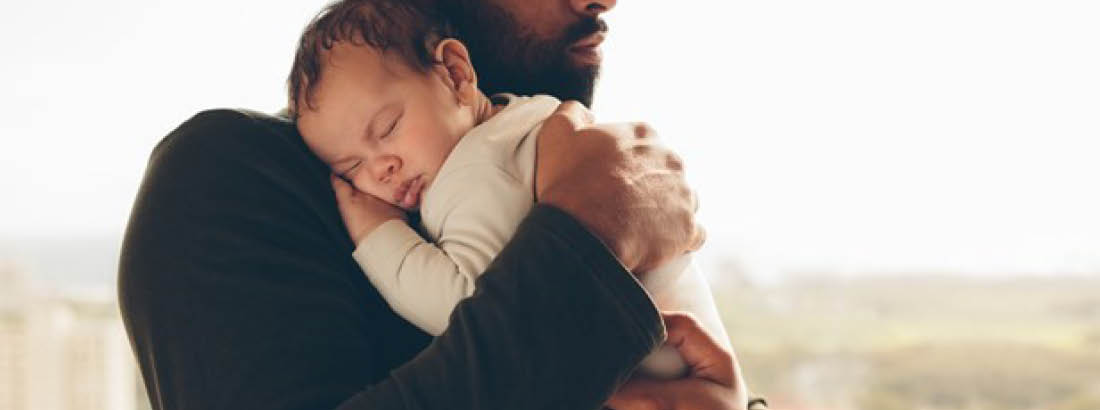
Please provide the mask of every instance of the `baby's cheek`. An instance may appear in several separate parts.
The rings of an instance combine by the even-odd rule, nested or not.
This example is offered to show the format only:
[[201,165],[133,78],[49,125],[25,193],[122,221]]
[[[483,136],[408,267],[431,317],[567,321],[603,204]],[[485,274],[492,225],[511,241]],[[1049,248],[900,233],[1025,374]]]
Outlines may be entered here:
[[378,186],[371,181],[366,177],[364,177],[362,172],[358,172],[352,179],[353,184],[358,191],[380,198],[385,198],[380,191]]

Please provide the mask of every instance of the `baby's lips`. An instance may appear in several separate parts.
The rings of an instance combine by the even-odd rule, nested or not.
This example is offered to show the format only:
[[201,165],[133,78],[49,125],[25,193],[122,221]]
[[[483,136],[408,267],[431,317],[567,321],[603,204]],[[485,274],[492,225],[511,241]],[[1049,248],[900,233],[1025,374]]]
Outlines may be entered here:
[[397,187],[393,197],[393,202],[400,205],[402,204],[412,184],[412,180],[407,180]]
[[417,205],[422,185],[422,176],[418,176],[400,185],[395,195],[394,202],[399,206],[405,208],[412,208]]
[[406,207],[411,208],[417,205],[421,193],[422,181],[421,177],[416,177],[410,185],[405,195],[404,202]]

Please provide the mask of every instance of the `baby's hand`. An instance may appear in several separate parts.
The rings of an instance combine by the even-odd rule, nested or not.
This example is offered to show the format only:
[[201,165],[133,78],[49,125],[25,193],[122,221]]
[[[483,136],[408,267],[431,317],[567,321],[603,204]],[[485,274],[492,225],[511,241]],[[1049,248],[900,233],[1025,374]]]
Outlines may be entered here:
[[403,210],[369,194],[359,191],[342,179],[334,175],[330,176],[338,207],[352,240],[356,245],[374,230],[385,222],[394,219],[404,221],[407,217]]

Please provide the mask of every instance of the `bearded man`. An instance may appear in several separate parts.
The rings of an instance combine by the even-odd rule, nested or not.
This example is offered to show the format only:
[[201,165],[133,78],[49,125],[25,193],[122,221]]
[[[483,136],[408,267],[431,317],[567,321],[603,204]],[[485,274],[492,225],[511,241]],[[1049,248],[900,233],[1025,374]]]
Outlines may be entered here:
[[[447,330],[434,340],[393,313],[351,258],[352,245],[337,210],[326,166],[308,151],[294,125],[285,118],[238,110],[211,110],[197,114],[163,139],[154,150],[126,232],[119,272],[119,304],[154,409],[593,409],[606,405],[618,409],[744,409],[747,395],[734,356],[708,337],[689,316],[659,313],[633,275],[701,245],[703,234],[692,219],[696,203],[671,152],[652,143],[653,130],[636,124],[593,125],[584,107],[564,103],[538,135],[538,202],[504,250],[479,279],[478,292],[458,305]],[[485,92],[545,93],[590,104],[600,64],[599,44],[608,28],[599,16],[615,6],[614,0],[475,0],[445,1],[415,0],[418,6],[438,13],[456,29],[486,81],[481,84]],[[633,367],[667,337],[693,369],[688,378],[672,381],[627,380]],[[638,213],[635,203],[659,204],[654,210]]]

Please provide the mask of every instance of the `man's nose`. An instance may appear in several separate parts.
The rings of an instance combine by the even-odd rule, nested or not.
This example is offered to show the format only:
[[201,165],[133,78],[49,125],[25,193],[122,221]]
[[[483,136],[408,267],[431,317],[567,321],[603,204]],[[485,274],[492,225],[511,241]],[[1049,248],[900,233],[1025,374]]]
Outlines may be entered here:
[[593,15],[594,16],[606,12],[615,7],[617,0],[571,0],[570,2],[573,8],[577,13]]
[[388,183],[396,172],[401,169],[402,163],[401,159],[396,156],[390,155],[383,155],[374,159],[371,164],[371,170],[374,178],[378,181],[384,183]]

